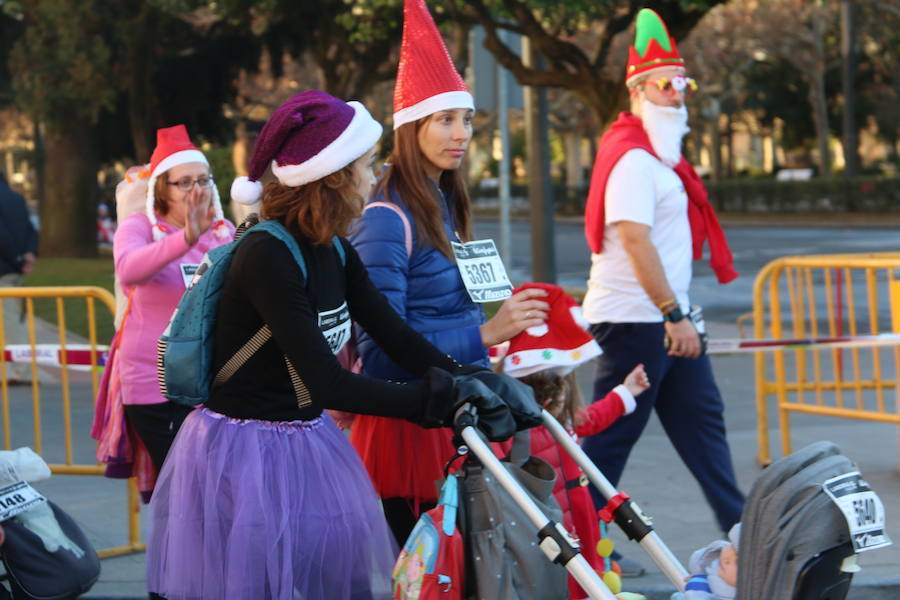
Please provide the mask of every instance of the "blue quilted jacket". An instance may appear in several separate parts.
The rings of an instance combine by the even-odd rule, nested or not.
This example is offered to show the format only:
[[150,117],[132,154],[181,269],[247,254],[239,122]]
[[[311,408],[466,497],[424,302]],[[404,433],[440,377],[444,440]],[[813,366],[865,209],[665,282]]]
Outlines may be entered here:
[[[479,327],[485,321],[483,310],[469,298],[456,264],[428,243],[420,246],[413,218],[405,202],[391,189],[390,200],[405,212],[412,231],[412,254],[407,256],[404,225],[399,216],[389,208],[373,207],[366,210],[349,239],[367,268],[371,280],[408,324],[441,350],[463,364],[481,364],[488,367],[487,353],[482,343]],[[367,375],[387,380],[407,381],[414,378],[392,362],[365,332],[357,328],[358,349]],[[447,239],[457,240],[447,204],[454,200],[445,197],[441,209]],[[385,202],[385,197],[376,195],[369,202]]]

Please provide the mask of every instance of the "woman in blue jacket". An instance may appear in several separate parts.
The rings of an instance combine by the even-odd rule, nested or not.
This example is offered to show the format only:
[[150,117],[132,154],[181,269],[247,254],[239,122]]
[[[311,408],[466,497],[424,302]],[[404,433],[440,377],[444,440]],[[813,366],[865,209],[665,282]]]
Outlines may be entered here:
[[[541,290],[529,289],[508,299],[493,318],[486,322],[483,310],[470,299],[454,259],[450,242],[472,240],[470,201],[459,169],[472,134],[473,99],[452,64],[425,5],[420,0],[406,3],[401,60],[395,92],[394,147],[387,166],[377,184],[363,217],[350,239],[367,268],[372,281],[387,298],[392,308],[412,327],[442,351],[461,363],[489,365],[486,348],[507,340],[526,328],[544,323],[548,304],[536,298],[545,294]],[[367,468],[383,501],[387,521],[402,546],[420,512],[433,506],[438,496],[435,482],[443,477],[443,465],[454,454],[450,429],[430,430],[396,419],[358,415],[350,437]],[[364,332],[357,330],[364,374],[393,381],[409,381],[414,378],[390,360]]]

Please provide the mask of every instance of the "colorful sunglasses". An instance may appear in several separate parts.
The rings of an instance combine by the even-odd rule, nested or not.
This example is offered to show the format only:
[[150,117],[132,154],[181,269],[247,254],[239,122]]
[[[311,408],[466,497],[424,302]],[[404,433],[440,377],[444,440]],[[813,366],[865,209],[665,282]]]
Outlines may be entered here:
[[679,92],[683,93],[685,97],[690,97],[698,90],[699,86],[696,81],[692,78],[681,75],[677,75],[670,79],[666,77],[662,77],[656,80],[645,82],[648,84],[655,84],[661,92],[670,95]]

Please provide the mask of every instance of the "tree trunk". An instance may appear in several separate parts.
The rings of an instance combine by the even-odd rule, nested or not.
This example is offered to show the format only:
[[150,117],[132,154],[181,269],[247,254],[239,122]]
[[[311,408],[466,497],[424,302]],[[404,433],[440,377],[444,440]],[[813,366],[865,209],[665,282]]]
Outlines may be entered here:
[[35,197],[42,203],[45,196],[45,187],[44,183],[45,167],[45,157],[44,152],[45,148],[44,139],[42,132],[42,127],[39,121],[35,120],[33,129],[34,135],[34,152],[35,188]]
[[127,76],[127,85],[129,121],[135,160],[142,164],[149,162],[151,153],[154,147],[155,117],[156,112],[155,95],[152,83],[156,58],[153,44],[158,41],[155,26],[157,21],[153,16],[153,9],[145,4],[138,15],[126,23],[126,51],[131,67]]
[[843,107],[843,149],[845,161],[845,177],[849,178],[858,175],[860,164],[858,134],[855,119],[856,40],[856,3],[852,0],[843,0],[841,8],[842,24],[842,78],[844,102]]
[[717,98],[711,98],[710,118],[708,120],[710,131],[710,149],[711,175],[713,180],[718,181],[723,178],[722,153],[722,141],[720,121],[721,111],[720,100]]
[[565,149],[566,178],[565,193],[565,211],[575,214],[581,208],[579,204],[583,197],[584,181],[581,156],[581,137],[577,129],[571,129],[562,132]]
[[825,93],[824,76],[819,73],[814,73],[809,79],[809,94],[808,98],[812,109],[812,115],[816,133],[819,158],[819,177],[828,177],[831,173],[831,160],[828,142],[829,133],[827,107],[827,101]]
[[819,153],[820,177],[828,177],[831,173],[831,160],[828,142],[829,133],[826,90],[825,89],[825,68],[826,60],[824,44],[824,15],[820,13],[813,13],[813,27],[815,55],[815,64],[809,75],[809,99],[813,113],[813,120],[816,131]]
[[97,176],[99,165],[97,146],[93,128],[83,120],[73,119],[65,131],[45,131],[44,162],[45,166],[44,189],[45,195],[40,198],[40,251],[42,256],[71,257],[89,257],[97,255],[96,227],[98,187]]
[[[524,112],[525,116],[528,177],[528,187],[532,240],[532,280],[541,282],[556,283],[556,268],[553,221],[553,191],[549,170],[550,165],[547,116],[548,112],[547,95],[546,89],[529,86],[525,88]],[[522,53],[529,65],[539,68],[543,67],[539,54],[527,38],[523,38]]]
[[568,130],[562,133],[565,141],[566,154],[565,158],[566,164],[566,185],[570,188],[579,188],[583,186],[584,180],[582,169],[581,152],[581,137],[577,130]]
[[726,176],[732,179],[735,175],[735,164],[733,136],[733,118],[731,113],[726,113],[726,131],[725,138],[727,154],[726,171]]

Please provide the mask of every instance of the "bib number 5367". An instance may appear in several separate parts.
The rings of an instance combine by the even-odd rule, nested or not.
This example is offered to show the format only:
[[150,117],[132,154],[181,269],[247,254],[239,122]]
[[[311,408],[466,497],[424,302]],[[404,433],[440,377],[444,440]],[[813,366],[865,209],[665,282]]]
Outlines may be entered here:
[[476,285],[487,283],[495,283],[497,280],[494,270],[493,265],[489,263],[482,263],[478,264],[470,264],[464,266],[466,274],[471,282]]
[[472,300],[479,303],[503,300],[511,295],[512,287],[493,240],[487,239],[463,243],[451,242],[463,282]]

